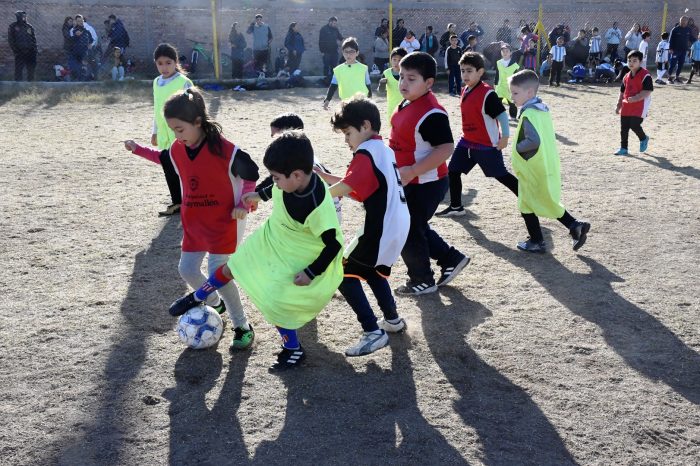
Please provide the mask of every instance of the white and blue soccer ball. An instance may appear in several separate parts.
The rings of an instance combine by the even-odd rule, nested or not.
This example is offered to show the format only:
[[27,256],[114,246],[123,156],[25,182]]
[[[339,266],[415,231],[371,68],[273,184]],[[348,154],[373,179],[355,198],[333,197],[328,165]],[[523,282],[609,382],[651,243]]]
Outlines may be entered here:
[[190,309],[184,314],[179,317],[178,323],[176,329],[181,340],[189,347],[195,349],[203,349],[208,348],[216,344],[220,339],[224,329],[224,324],[220,316],[214,308],[204,305],[200,305]]

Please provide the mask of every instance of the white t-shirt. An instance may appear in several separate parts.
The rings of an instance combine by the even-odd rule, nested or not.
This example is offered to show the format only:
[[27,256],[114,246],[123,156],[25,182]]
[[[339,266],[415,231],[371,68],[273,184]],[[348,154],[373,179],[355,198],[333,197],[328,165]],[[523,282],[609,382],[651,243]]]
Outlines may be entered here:
[[645,68],[647,67],[648,45],[649,47],[648,41],[644,40],[643,39],[639,46],[639,50],[642,54],[643,52],[642,67]]

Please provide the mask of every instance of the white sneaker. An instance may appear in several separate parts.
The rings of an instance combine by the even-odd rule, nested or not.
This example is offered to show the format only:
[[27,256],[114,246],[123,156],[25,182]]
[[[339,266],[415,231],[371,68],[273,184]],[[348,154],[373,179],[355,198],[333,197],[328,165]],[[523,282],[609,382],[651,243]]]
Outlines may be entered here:
[[402,317],[398,317],[398,322],[394,323],[389,322],[384,319],[378,320],[378,326],[386,332],[391,333],[398,333],[404,331],[406,327],[406,322]]
[[364,332],[360,338],[359,342],[355,345],[348,348],[345,352],[345,356],[360,356],[369,354],[388,345],[388,341],[389,341],[387,333],[383,330],[379,330],[380,333],[370,332]]

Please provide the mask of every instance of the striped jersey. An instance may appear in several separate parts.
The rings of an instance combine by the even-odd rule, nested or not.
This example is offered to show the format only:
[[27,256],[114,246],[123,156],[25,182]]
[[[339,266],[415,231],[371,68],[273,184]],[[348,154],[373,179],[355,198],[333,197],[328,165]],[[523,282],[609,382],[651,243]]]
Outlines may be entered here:
[[559,62],[563,62],[566,55],[566,50],[565,46],[563,46],[555,45],[554,47],[553,45],[551,52],[553,61]]
[[361,143],[355,152],[342,182],[351,187],[353,191],[349,195],[354,199],[363,203],[365,210],[365,220],[353,240],[346,249],[345,256],[349,262],[354,262],[367,267],[376,269],[384,275],[389,275],[390,269],[399,256],[407,238],[410,222],[410,217],[405,198],[393,151],[378,136]]
[[601,48],[602,38],[598,35],[594,36],[592,36],[589,43],[590,48],[589,51],[590,54],[599,53],[601,52]]

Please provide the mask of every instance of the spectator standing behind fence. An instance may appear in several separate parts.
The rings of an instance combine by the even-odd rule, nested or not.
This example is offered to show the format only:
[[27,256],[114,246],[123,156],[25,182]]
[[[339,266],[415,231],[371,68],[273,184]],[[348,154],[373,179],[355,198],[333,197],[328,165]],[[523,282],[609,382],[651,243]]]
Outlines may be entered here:
[[239,79],[243,78],[243,74],[244,52],[247,44],[244,36],[241,32],[237,31],[238,22],[233,22],[229,35],[229,42],[231,49],[232,73],[232,79]]
[[511,46],[513,39],[513,32],[509,25],[509,20],[504,18],[503,25],[497,30],[496,39],[498,41],[503,42]]
[[396,27],[394,29],[392,33],[392,47],[396,47],[400,46],[400,44],[405,38],[408,31],[404,26],[404,19],[398,19],[396,23]]
[[255,21],[251,23],[247,30],[247,33],[253,35],[253,52],[256,71],[262,71],[264,66],[268,64],[270,56],[270,46],[273,37],[270,27],[263,22],[263,16],[260,14],[255,14]]
[[475,22],[471,22],[468,28],[461,34],[460,39],[464,47],[466,47],[469,41],[469,36],[474,36],[476,39],[476,43],[472,47],[471,51],[476,51],[476,44],[478,44],[479,39],[484,33],[483,29]]
[[329,18],[328,23],[320,29],[319,36],[319,49],[323,55],[323,75],[327,78],[329,83],[333,73],[333,68],[338,65],[339,60],[338,51],[338,44],[344,40],[337,26],[338,18],[334,16]]
[[63,47],[65,55],[66,63],[67,63],[70,57],[72,45],[72,40],[70,32],[74,25],[73,19],[70,15],[64,19],[62,27],[63,43]]
[[88,57],[88,51],[90,46],[93,42],[93,38],[89,30],[84,27],[83,17],[80,15],[76,15],[75,20],[75,24],[71,32],[72,41],[71,54],[69,62],[69,68],[71,72],[71,79],[81,81],[88,79],[87,61]]
[[374,46],[374,63],[380,71],[386,70],[389,60],[389,50],[388,33],[388,29],[385,28],[380,32],[380,36],[375,39]]
[[612,27],[606,32],[605,37],[607,45],[606,55],[609,55],[612,61],[618,58],[618,50],[620,43],[622,39],[622,32],[619,28],[617,22],[613,22]]
[[556,86],[559,87],[561,79],[561,73],[564,67],[565,58],[567,53],[564,44],[564,37],[560,36],[557,40],[555,46],[553,46],[551,51],[553,59],[549,81],[549,85],[552,86],[556,82]]
[[700,74],[700,33],[698,33],[696,37],[697,40],[692,44],[690,51],[690,57],[692,61],[692,68],[687,84],[691,84],[693,76],[696,74]]
[[296,22],[292,22],[289,26],[287,34],[285,38],[284,44],[288,51],[288,61],[287,65],[292,72],[300,67],[300,63],[305,49],[304,40],[302,35],[298,30],[298,25]]
[[657,78],[655,81],[658,84],[665,85],[666,83],[663,78],[668,68],[669,48],[669,32],[664,32],[661,36],[662,40],[658,43],[656,51],[656,56]]
[[420,51],[425,52],[433,56],[438,49],[438,42],[437,38],[433,32],[433,26],[427,26],[425,33],[421,37],[419,41],[420,43]]
[[382,18],[382,19],[379,26],[375,29],[375,37],[380,37],[383,30],[387,30],[388,32],[389,27],[389,23],[387,18]]
[[[87,45],[87,49],[83,58],[86,63],[84,67],[83,80],[90,80],[96,78],[101,52],[98,52],[99,37],[93,26],[88,23],[84,16],[81,15],[76,15],[75,22],[76,25],[82,22],[81,26],[90,33],[91,39]],[[75,26],[71,32],[72,36],[74,34]]]
[[109,49],[116,47],[121,48],[122,55],[124,55],[126,48],[130,46],[130,37],[122,21],[113,14],[108,16],[110,27],[108,35],[109,41]]
[[405,49],[410,53],[414,51],[419,50],[421,46],[419,41],[416,38],[413,31],[408,31],[405,38],[401,42],[400,47]]
[[27,17],[26,12],[22,11],[15,12],[16,22],[10,24],[8,31],[8,41],[11,49],[14,55],[15,67],[15,81],[21,81],[24,69],[26,68],[27,81],[33,81],[35,73],[37,53],[37,43],[34,29],[32,25],[27,22]]
[[450,47],[450,38],[452,35],[456,35],[456,24],[452,23],[449,23],[445,32],[441,36],[439,41],[441,56],[443,56],[447,48]]
[[625,44],[623,49],[625,57],[633,50],[638,50],[642,40],[642,36],[641,25],[638,23],[634,23],[631,29],[626,33],[625,38]]
[[650,32],[647,31],[642,33],[642,40],[639,46],[638,50],[643,53],[642,66],[645,69],[647,69],[648,49],[651,36]]
[[458,97],[461,92],[461,88],[462,84],[461,79],[461,74],[459,66],[459,61],[462,55],[463,51],[459,46],[459,38],[453,34],[450,38],[450,47],[448,47],[445,53],[445,67],[448,71],[448,80],[449,94],[454,97]]
[[[669,83],[673,84],[676,82],[682,83],[680,76],[692,38],[690,35],[690,29],[688,26],[688,17],[682,16],[679,23],[671,31],[669,42],[669,52],[670,56],[669,65]],[[675,79],[673,75],[675,69]]]

